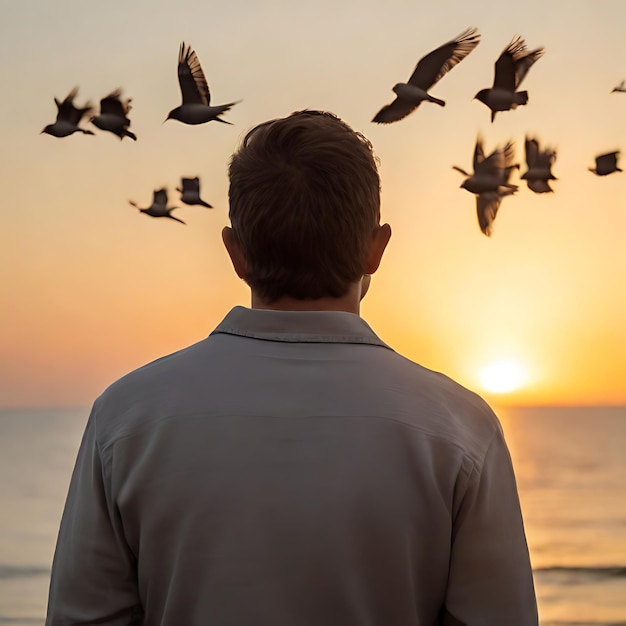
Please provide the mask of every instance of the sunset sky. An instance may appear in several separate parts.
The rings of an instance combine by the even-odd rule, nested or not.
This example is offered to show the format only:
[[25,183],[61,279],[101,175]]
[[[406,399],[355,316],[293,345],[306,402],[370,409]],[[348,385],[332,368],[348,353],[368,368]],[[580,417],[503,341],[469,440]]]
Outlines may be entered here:
[[[3,218],[0,233],[0,406],[88,405],[113,380],[148,361],[204,338],[235,304],[249,305],[248,291],[232,270],[219,234],[227,223],[227,163],[243,134],[256,123],[306,108],[330,110],[370,138],[380,161],[383,218],[394,229],[391,242],[361,312],[381,338],[414,361],[447,374],[498,404],[626,404],[626,172],[600,178],[589,172],[597,154],[622,148],[626,167],[626,93],[610,93],[626,75],[626,2],[574,0],[566,4],[538,1],[510,3],[460,0],[425,3],[405,0],[219,2],[36,0],[4,4],[0,10],[3,96],[0,105]],[[459,187],[463,179],[451,166],[471,169],[476,134],[482,134],[487,152],[512,138],[523,165],[525,133],[557,148],[555,194],[535,195],[521,180],[518,194],[503,201],[490,239],[478,230],[474,196]],[[379,126],[370,122],[376,111],[393,99],[392,85],[407,80],[419,58],[474,25],[483,38],[475,50],[430,90],[447,103],[445,109],[427,102],[399,123]],[[61,140],[39,132],[56,118],[54,98],[63,99],[75,85],[80,89],[76,104],[98,100],[119,86],[132,101],[131,124],[137,143],[93,128],[96,136],[76,135]],[[529,91],[529,104],[490,120],[489,110],[472,96],[492,84],[495,59],[517,33],[524,37],[530,50],[544,45],[546,54],[531,68],[521,88]],[[176,72],[180,41],[188,42],[197,53],[216,104],[242,99],[226,116],[233,126],[213,122],[194,127],[163,119],[181,101]],[[174,213],[188,225],[141,215],[128,201],[148,206],[154,188],[168,186],[171,203],[180,205],[175,189],[183,175],[201,177],[203,196],[215,209],[183,206]],[[520,376],[515,390],[499,395],[488,390],[487,367],[503,362]]]

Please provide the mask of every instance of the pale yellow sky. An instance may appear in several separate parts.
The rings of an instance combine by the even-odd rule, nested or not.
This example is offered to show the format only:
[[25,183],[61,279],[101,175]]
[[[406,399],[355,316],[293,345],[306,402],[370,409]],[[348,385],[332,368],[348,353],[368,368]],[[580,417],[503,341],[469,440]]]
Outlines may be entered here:
[[[527,369],[525,384],[516,392],[497,398],[497,403],[626,403],[626,173],[600,179],[587,171],[597,153],[626,148],[626,94],[610,94],[612,87],[626,77],[626,47],[622,35],[626,6],[622,1],[569,2],[566,12],[547,2],[512,3],[501,15],[501,3],[453,1],[432,4],[427,13],[417,2],[327,2],[232,2],[224,7],[205,2],[111,2],[34,0],[0,7],[3,96],[0,106],[3,221],[0,238],[0,406],[89,404],[108,383],[134,367],[206,336],[233,304],[248,304],[248,293],[231,271],[219,234],[227,219],[227,160],[244,132],[258,122],[304,108],[331,109],[370,138],[381,161],[383,217],[395,231],[385,260],[363,305],[363,315],[384,340],[422,365],[443,371],[481,393],[480,370],[495,360],[508,359]],[[555,194],[536,196],[522,183],[517,196],[504,199],[490,240],[478,231],[474,197],[459,187],[463,179],[451,166],[470,168],[475,138],[481,132],[487,149],[513,138],[521,162],[526,132],[557,148]],[[474,25],[483,35],[480,45],[430,91],[447,102],[445,109],[427,103],[397,125],[377,126],[370,121],[379,108],[393,99],[392,85],[408,78],[419,58]],[[119,86],[133,101],[131,130],[139,137],[137,143],[105,133],[56,139],[38,132],[55,118],[54,96],[61,99],[76,85],[81,89],[76,102],[96,101]],[[547,52],[530,70],[522,86],[529,91],[529,104],[489,122],[489,109],[472,98],[478,90],[491,85],[496,57],[516,33],[524,36],[530,49],[543,45]],[[180,102],[176,73],[178,46],[183,39],[196,50],[217,104],[242,99],[225,117],[235,125],[212,123],[194,128],[163,119]],[[167,184],[172,194],[181,176],[201,176],[204,198],[217,208],[183,207],[176,212],[188,225],[141,216],[127,201],[148,205],[153,189]]]

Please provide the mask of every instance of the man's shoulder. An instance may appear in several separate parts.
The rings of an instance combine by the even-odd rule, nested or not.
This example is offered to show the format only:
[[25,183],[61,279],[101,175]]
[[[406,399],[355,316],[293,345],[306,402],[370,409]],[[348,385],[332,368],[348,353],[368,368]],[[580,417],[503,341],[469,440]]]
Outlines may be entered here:
[[425,435],[443,440],[450,444],[461,448],[477,462],[481,462],[494,436],[502,432],[500,421],[491,407],[480,395],[464,386],[446,374],[430,369],[395,352],[387,354],[381,353],[380,357],[384,360],[386,367],[381,368],[380,373],[386,385],[393,389],[398,399],[397,416],[408,427],[422,431]]
[[[99,425],[98,431],[105,439],[113,438],[145,420],[165,415],[171,406],[184,403],[189,388],[203,384],[198,379],[203,375],[211,375],[207,368],[206,352],[212,340],[210,336],[193,344],[149,362],[125,374],[108,386],[96,400],[93,409]],[[215,367],[220,366],[216,359]]]
[[194,355],[208,340],[204,339],[200,341],[150,361],[125,374],[108,386],[102,396],[114,396],[129,388],[135,388],[147,385],[152,386],[166,380],[171,380],[173,376],[186,376],[185,368],[193,368]]

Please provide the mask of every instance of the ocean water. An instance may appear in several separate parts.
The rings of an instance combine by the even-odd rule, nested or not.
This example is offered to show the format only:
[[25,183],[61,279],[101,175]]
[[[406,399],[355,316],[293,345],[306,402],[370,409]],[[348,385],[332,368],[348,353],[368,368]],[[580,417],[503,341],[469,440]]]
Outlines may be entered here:
[[[626,626],[626,407],[535,408],[497,409],[503,424],[515,467],[533,565],[542,626]],[[54,409],[50,410],[0,410],[0,625],[27,626],[42,624],[44,620],[50,569],[59,522],[73,464],[88,413],[88,409]]]

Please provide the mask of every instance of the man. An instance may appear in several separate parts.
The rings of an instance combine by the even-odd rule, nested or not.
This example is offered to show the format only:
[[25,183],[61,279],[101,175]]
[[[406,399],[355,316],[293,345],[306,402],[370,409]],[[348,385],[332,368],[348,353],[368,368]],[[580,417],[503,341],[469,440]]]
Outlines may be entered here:
[[51,580],[47,624],[117,624],[231,626],[326,626],[537,625],[531,570],[511,463],[498,419],[481,399],[444,376],[404,359],[381,341],[359,315],[359,302],[390,238],[390,226],[380,223],[379,177],[369,141],[331,114],[305,110],[250,130],[230,164],[230,220],[222,235],[235,270],[251,288],[252,308],[235,307],[207,339],[124,376],[95,402],[80,449],[62,521]]

